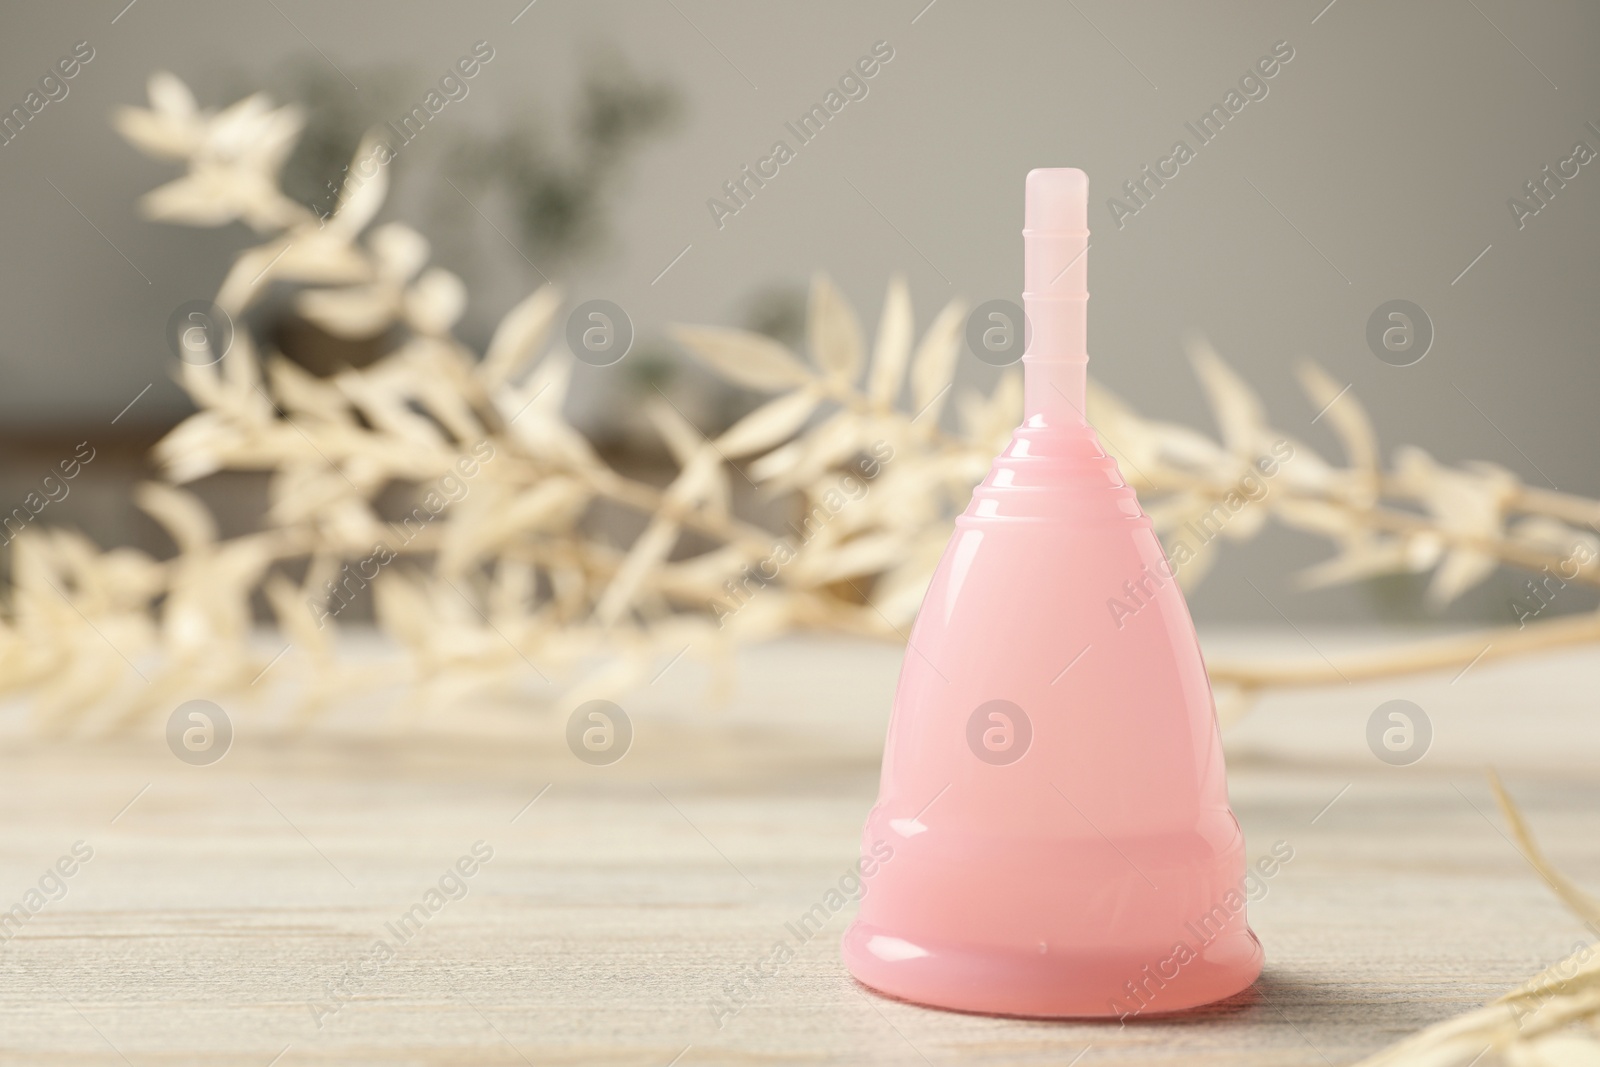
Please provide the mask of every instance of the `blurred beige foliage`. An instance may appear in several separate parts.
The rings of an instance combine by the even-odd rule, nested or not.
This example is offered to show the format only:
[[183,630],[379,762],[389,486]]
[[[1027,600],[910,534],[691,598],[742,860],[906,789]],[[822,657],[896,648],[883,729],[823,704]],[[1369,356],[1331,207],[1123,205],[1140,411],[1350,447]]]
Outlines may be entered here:
[[[6,686],[35,691],[41,720],[56,727],[125,725],[199,687],[216,694],[254,689],[276,660],[249,646],[252,594],[263,593],[293,651],[262,689],[294,677],[307,712],[372,682],[334,654],[339,610],[370,591],[380,628],[409,651],[419,705],[541,680],[557,703],[623,693],[684,654],[725,670],[730,645],[805,628],[904,640],[957,514],[1020,418],[1021,377],[1011,369],[988,396],[953,389],[965,309],[946,305],[918,339],[906,284],[892,279],[871,348],[855,311],[823,274],[811,286],[808,361],[765,335],[719,327],[677,326],[679,344],[721,376],[772,398],[712,438],[690,423],[663,393],[644,408],[679,470],[664,488],[619,474],[562,415],[573,356],[546,343],[562,301],[552,287],[539,288],[506,314],[481,357],[451,334],[468,298],[460,278],[429,263],[428,240],[399,221],[373,226],[390,181],[381,150],[360,146],[335,211],[324,217],[283,195],[276,178],[302,127],[302,113],[256,94],[219,111],[204,110],[174,75],[152,76],[149,108],[123,108],[116,128],[145,153],[184,164],[186,173],[143,198],[150,217],[202,227],[240,221],[265,239],[237,256],[214,301],[239,327],[222,357],[181,363],[181,382],[199,408],[155,448],[166,482],[139,487],[137,502],[171,532],[181,552],[161,562],[124,547],[104,552],[68,530],[30,530],[16,541],[16,588],[0,640]],[[1358,400],[1312,363],[1300,369],[1304,391],[1343,443],[1344,463],[1331,462],[1269,423],[1260,400],[1214,351],[1196,343],[1191,358],[1219,423],[1220,441],[1183,426],[1145,419],[1104,389],[1091,386],[1090,416],[1169,547],[1181,541],[1181,582],[1200,581],[1223,540],[1246,541],[1272,519],[1331,540],[1338,553],[1300,577],[1308,587],[1398,572],[1433,572],[1429,598],[1447,603],[1504,563],[1579,584],[1600,585],[1600,503],[1527,485],[1492,463],[1445,467],[1417,448],[1403,448],[1388,468]],[[1600,638],[1600,615],[1559,616],[1335,662],[1210,664],[1225,719],[1242,712],[1258,689],[1454,667],[1482,658]],[[296,313],[338,338],[400,338],[378,362],[318,378],[275,352],[259,353],[243,321],[273,285],[291,288]],[[262,530],[226,541],[187,483],[222,470],[270,471],[272,503]],[[734,479],[751,483],[794,518],[777,533],[734,513]],[[643,534],[617,545],[588,518],[602,504],[642,514]],[[373,501],[392,486],[411,487],[420,505],[398,524],[382,519]],[[1266,480],[1259,465],[1269,455],[1283,460]]]

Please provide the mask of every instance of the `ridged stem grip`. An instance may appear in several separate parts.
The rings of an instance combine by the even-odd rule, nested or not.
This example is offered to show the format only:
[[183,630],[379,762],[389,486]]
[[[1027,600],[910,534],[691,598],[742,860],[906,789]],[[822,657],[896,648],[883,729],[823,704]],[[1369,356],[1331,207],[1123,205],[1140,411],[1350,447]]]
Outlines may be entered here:
[[1027,326],[1024,358],[1025,414],[1029,420],[1039,417],[1045,425],[1070,425],[1085,421],[1086,362],[1087,256],[1090,235],[1087,226],[1088,180],[1084,172],[1075,168],[1040,168],[1027,175],[1024,238],[1025,271],[1023,299]]

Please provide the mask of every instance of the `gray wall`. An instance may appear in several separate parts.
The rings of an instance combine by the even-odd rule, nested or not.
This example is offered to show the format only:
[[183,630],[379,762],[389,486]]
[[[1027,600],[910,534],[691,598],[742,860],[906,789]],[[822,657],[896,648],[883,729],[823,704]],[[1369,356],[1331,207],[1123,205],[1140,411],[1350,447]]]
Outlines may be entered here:
[[[177,303],[211,294],[242,231],[193,231],[140,220],[133,201],[173,172],[126,147],[107,126],[114,105],[142,102],[145,74],[162,66],[187,79],[209,104],[317,48],[351,76],[379,64],[403,64],[421,93],[446,65],[484,38],[498,54],[449,120],[492,130],[529,110],[562,108],[588,50],[609,48],[682,88],[687,114],[677,132],[647,145],[617,203],[611,247],[562,279],[574,294],[619,301],[647,336],[668,321],[735,321],[757,284],[797,284],[823,266],[872,319],[890,271],[909,273],[921,323],[957,293],[974,302],[1019,291],[1021,177],[1034,165],[1080,165],[1093,180],[1091,371],[1148,413],[1209,427],[1209,416],[1181,353],[1183,337],[1201,331],[1262,391],[1281,425],[1331,450],[1334,442],[1293,383],[1294,361],[1311,355],[1367,403],[1387,447],[1417,442],[1445,460],[1491,459],[1535,483],[1600,496],[1596,444],[1600,160],[1586,167],[1519,231],[1506,200],[1582,140],[1600,150],[1600,7],[1581,3],[1438,2],[1379,5],[1352,0],[1211,4],[981,3],[965,0],[740,5],[724,0],[538,1],[511,24],[524,3],[218,3],[112,0],[90,4],[7,5],[0,17],[0,101],[11,107],[75,41],[89,40],[97,57],[0,155],[1,416],[9,438],[62,425],[100,425],[154,381],[125,421],[159,426],[186,410],[160,332]],[[1283,574],[1324,554],[1321,544],[1274,534],[1246,559],[1235,548],[1196,599],[1201,616],[1277,618],[1241,580],[1251,574],[1295,617],[1348,617],[1376,610],[1368,591],[1291,596]],[[877,40],[889,41],[895,56],[836,120],[720,231],[705,206],[724,181],[755,160]],[[1102,200],[1190,134],[1186,129],[1281,40],[1295,55],[1226,129],[1119,230]],[[480,224],[462,270],[474,279],[469,334],[479,335],[537,278],[491,229]],[[1406,369],[1380,363],[1363,340],[1368,314],[1392,297],[1418,302],[1438,335],[1427,358]],[[420,145],[388,214],[426,222],[438,188]],[[584,418],[603,423],[626,402],[596,370],[581,383]],[[995,372],[970,359],[962,374],[986,387]]]

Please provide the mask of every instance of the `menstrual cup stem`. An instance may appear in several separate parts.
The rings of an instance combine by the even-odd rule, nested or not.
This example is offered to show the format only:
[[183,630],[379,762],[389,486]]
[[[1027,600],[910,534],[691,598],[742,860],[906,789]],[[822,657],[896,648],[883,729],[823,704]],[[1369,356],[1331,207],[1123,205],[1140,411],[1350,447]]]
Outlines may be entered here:
[[1086,338],[1088,228],[1087,223],[1087,175],[1075,168],[1043,168],[1030,171],[1027,177],[1024,240],[1025,276],[1023,295],[1027,337],[1024,357],[1025,413],[1028,419],[1042,418],[1046,426],[1084,422],[1087,353]]
[[1024,404],[1027,420],[1042,418],[1045,426],[1070,425],[1087,421],[1084,413],[1086,388],[1086,358],[1078,360],[1053,360],[1024,355]]

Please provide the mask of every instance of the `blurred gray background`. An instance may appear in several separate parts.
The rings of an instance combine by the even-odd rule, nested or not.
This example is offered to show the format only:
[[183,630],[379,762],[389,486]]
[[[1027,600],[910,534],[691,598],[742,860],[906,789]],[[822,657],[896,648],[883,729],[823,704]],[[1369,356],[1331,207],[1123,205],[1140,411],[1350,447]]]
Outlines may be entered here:
[[[1292,377],[1297,360],[1312,356],[1368,406],[1386,450],[1417,443],[1442,460],[1489,459],[1534,484],[1597,496],[1599,279],[1600,161],[1586,166],[1520,229],[1506,202],[1583,140],[1600,150],[1600,7],[1579,2],[1286,0],[1218,4],[939,0],[754,4],[717,0],[418,2],[99,0],[93,3],[6,6],[0,16],[0,101],[9,111],[76,42],[89,41],[96,58],[0,154],[0,448],[0,492],[18,500],[72,443],[89,438],[108,457],[49,518],[75,523],[102,542],[161,542],[125,499],[143,450],[188,411],[162,331],[175,306],[213,294],[233,254],[253,241],[238,225],[205,231],[142,220],[135,201],[178,171],[127,146],[108,124],[114,107],[144,103],[148,73],[173,70],[212,108],[259,88],[312,110],[314,136],[289,169],[309,198],[367,125],[399,117],[481,39],[496,56],[390,169],[399,183],[380,219],[405,219],[434,241],[435,261],[463,275],[472,294],[462,336],[480,345],[504,311],[548,274],[576,300],[604,296],[630,312],[641,342],[622,368],[582,368],[572,412],[585,429],[624,452],[641,381],[670,381],[708,424],[732,419],[742,398],[717,395],[662,339],[668,321],[738,324],[791,333],[810,273],[826,268],[871,325],[892,271],[908,274],[921,328],[948,299],[1018,298],[1022,178],[1032,166],[1080,166],[1092,176],[1091,373],[1146,414],[1215,430],[1182,350],[1185,337],[1200,332],[1262,393],[1277,425],[1336,456],[1337,446]],[[1293,591],[1289,574],[1329,553],[1326,544],[1274,529],[1245,547],[1232,546],[1192,600],[1199,620],[1278,620],[1247,576],[1294,620],[1419,619],[1418,584],[1398,579],[1314,594]],[[705,202],[770,146],[879,40],[895,53],[858,99],[719,230]],[[1104,201],[1170,147],[1280,40],[1295,54],[1254,101],[1119,230]],[[1433,320],[1437,338],[1421,363],[1400,369],[1375,359],[1363,336],[1373,308],[1395,297],[1417,302]],[[1451,615],[1506,622],[1520,576],[1501,575],[1451,609]],[[967,356],[959,380],[987,390],[998,372]],[[1574,589],[1554,610],[1594,606]]]

